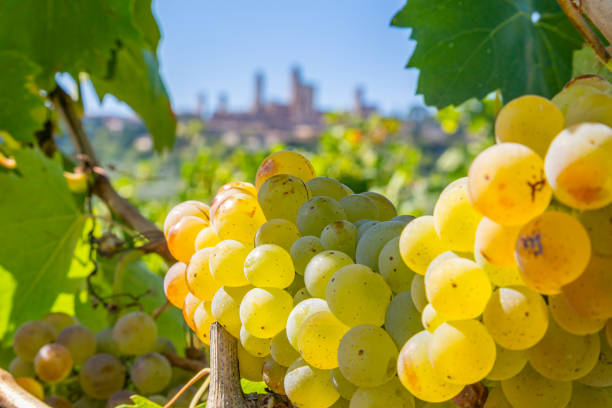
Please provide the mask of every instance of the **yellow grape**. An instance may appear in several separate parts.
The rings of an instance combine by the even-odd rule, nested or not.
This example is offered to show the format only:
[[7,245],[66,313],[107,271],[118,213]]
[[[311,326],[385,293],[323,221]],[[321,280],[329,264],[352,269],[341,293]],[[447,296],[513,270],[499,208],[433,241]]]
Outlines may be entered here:
[[331,372],[332,383],[342,398],[350,400],[358,387],[345,378],[339,368],[334,368]]
[[350,407],[355,408],[415,408],[415,403],[414,398],[402,385],[398,378],[394,377],[385,384],[375,387],[369,387],[359,388],[354,394],[351,400]]
[[398,347],[402,347],[409,338],[423,329],[420,313],[414,304],[409,291],[398,293],[392,300],[386,312],[384,325],[385,329],[393,339]]
[[591,211],[585,211],[581,212],[576,216],[585,228],[590,238],[593,252],[601,255],[612,256],[612,245],[609,244],[612,242],[612,205],[609,205],[600,209]]
[[177,262],[169,268],[164,278],[164,292],[167,299],[175,306],[182,309],[185,298],[189,292],[186,279],[186,265],[181,262]]
[[239,340],[244,350],[255,357],[259,357],[261,358],[266,356],[270,354],[270,350],[271,338],[259,338],[252,335],[242,325],[240,332],[240,336]]
[[71,352],[64,345],[57,343],[52,343],[43,346],[38,352],[34,360],[34,366],[36,374],[39,378],[47,383],[58,383],[68,377],[72,370],[73,366],[73,360],[71,356]]
[[293,347],[289,342],[286,331],[284,330],[273,337],[270,344],[270,354],[274,361],[282,366],[287,367],[291,365],[301,355]]
[[44,389],[42,385],[38,381],[33,378],[27,377],[20,377],[15,379],[16,383],[22,388],[26,391],[41,401],[44,397]]
[[182,311],[184,319],[188,326],[194,331],[196,330],[194,321],[194,317],[195,311],[199,305],[203,301],[190,293],[188,293],[185,298],[184,303],[182,307]]
[[385,279],[387,283],[394,293],[398,293],[410,290],[412,281],[415,273],[406,266],[401,257],[399,250],[399,236],[387,242],[380,252],[378,260],[378,270]]
[[569,304],[580,314],[590,319],[607,319],[612,317],[612,282],[612,257],[606,257],[593,254],[589,264],[580,277],[562,288],[562,290]]
[[431,304],[427,304],[423,310],[421,318],[422,327],[424,327],[428,332],[432,333],[442,324],[449,320],[447,317],[443,316],[437,312]]
[[209,207],[205,204],[201,202],[193,200],[189,200],[178,204],[169,211],[164,221],[163,229],[165,238],[168,238],[169,230],[181,220],[184,216],[193,216],[200,218],[208,224],[210,223]]
[[305,202],[299,209],[296,220],[299,230],[302,235],[310,235],[319,237],[323,229],[329,224],[335,221],[346,220],[347,216],[342,206],[335,200],[328,197],[321,196],[314,197]]
[[397,211],[394,205],[388,198],[381,194],[374,192],[368,191],[360,194],[364,195],[371,199],[376,205],[378,209],[378,216],[377,220],[382,221],[387,221],[391,220],[397,216]]
[[426,296],[424,276],[419,274],[415,274],[412,280],[410,289],[411,297],[415,307],[420,312],[422,312],[428,303]]
[[332,178],[321,176],[315,177],[307,181],[306,184],[311,191],[312,197],[323,196],[330,197],[337,201],[350,194],[352,194],[347,190],[346,190],[344,185],[338,181]]
[[468,197],[468,181],[467,177],[463,177],[452,182],[442,191],[435,205],[433,213],[434,226],[439,237],[448,248],[455,251],[472,251],[474,248],[474,239],[477,227],[483,216],[470,204]]
[[380,274],[375,273],[369,268],[363,265],[355,264],[342,267],[336,272],[328,283],[326,291],[326,298],[329,308],[339,320],[351,327],[362,324],[372,324],[380,327],[384,322],[386,310],[392,297],[392,292]]
[[203,301],[198,304],[195,310],[193,316],[193,321],[195,328],[194,330],[199,339],[206,345],[210,345],[210,326],[216,321],[212,314],[211,307],[211,302],[207,301]]
[[595,334],[600,336],[600,352],[595,367],[584,376],[576,380],[577,382],[594,387],[612,387],[612,347],[607,342],[603,332],[600,334]]
[[574,382],[572,388],[572,396],[570,402],[565,408],[607,408],[612,407],[612,394],[608,389],[602,388],[594,388]]
[[269,220],[259,228],[255,237],[255,246],[258,246],[266,244],[274,244],[280,246],[289,252],[294,243],[300,238],[300,234],[296,224],[294,223],[295,219],[292,221],[277,218]]
[[285,392],[293,404],[297,407],[320,408],[329,408],[339,399],[339,395],[332,383],[331,378],[330,371],[326,370],[321,370],[310,366],[302,359],[297,359],[287,370],[284,383]]
[[211,311],[213,316],[233,337],[238,339],[240,335],[241,324],[239,310],[243,298],[253,287],[249,285],[246,286],[238,287],[222,287],[216,292],[212,300],[211,307]]
[[527,363],[528,358],[525,350],[512,350],[506,349],[496,344],[496,359],[493,368],[488,374],[486,378],[493,381],[498,381],[510,379],[520,373]]
[[288,252],[280,246],[272,244],[266,244],[257,247],[252,250],[244,261],[244,273],[248,281],[255,287],[269,287],[282,289],[288,287],[293,282],[295,274],[292,259]]
[[274,392],[281,395],[285,395],[284,384],[284,379],[287,371],[287,367],[280,365],[276,362],[270,357],[265,357],[262,369],[262,377],[268,388]]
[[263,370],[264,360],[263,358],[256,357],[249,353],[244,349],[240,343],[239,343],[237,347],[238,365],[239,365],[240,377],[254,382],[258,382],[262,381]]
[[494,291],[483,313],[483,322],[496,343],[505,348],[513,350],[520,350],[530,348],[540,341],[545,334],[549,324],[548,310],[545,302],[539,294],[521,286],[513,286],[511,287],[499,288]]
[[497,223],[484,216],[479,224],[475,234],[475,241],[474,252],[475,256],[482,256],[487,262],[496,267],[503,268],[507,268],[516,267],[517,264],[514,255],[515,244],[520,230],[520,226],[505,226]]
[[140,311],[134,311],[126,314],[119,318],[113,328],[112,337],[120,352],[125,355],[141,355],[152,351],[155,346],[158,330],[155,320],[147,313]]
[[191,293],[202,300],[211,301],[217,290],[222,286],[213,276],[210,269],[210,258],[214,248],[205,248],[195,253],[187,266],[186,273],[187,285]]
[[227,197],[238,194],[245,194],[257,199],[257,191],[254,185],[244,182],[239,181],[235,181],[226,184],[221,187],[213,198],[211,202],[210,209],[210,216],[211,220],[214,218],[219,206]]
[[323,311],[329,311],[329,308],[325,300],[317,298],[310,298],[301,302],[295,306],[287,318],[286,331],[289,342],[295,350],[298,350],[298,335],[300,328],[304,321],[314,314]]
[[28,362],[24,360],[17,356],[11,361],[8,370],[14,378],[21,377],[35,377],[35,372],[34,367],[32,362]]
[[572,392],[572,382],[551,380],[538,374],[528,363],[523,370],[516,376],[501,382],[501,386],[504,394],[512,406],[516,408],[565,408],[570,400]]
[[482,313],[491,295],[491,285],[487,275],[475,262],[458,257],[441,262],[435,267],[429,268],[425,276],[425,285],[427,297],[432,306],[441,314],[452,320],[457,319],[468,319],[477,317]]
[[248,255],[252,249],[252,246],[243,243],[239,241],[231,240],[224,240],[214,247],[210,255],[209,263],[211,274],[218,283],[224,286],[233,287],[248,286],[249,282],[244,273],[244,263]]
[[208,222],[194,216],[185,216],[180,219],[180,221],[170,228],[167,238],[168,249],[175,259],[186,264],[188,264],[195,251],[195,241],[197,236],[201,230],[209,226]]
[[300,207],[311,197],[310,191],[304,182],[300,179],[291,175],[285,174],[278,174],[267,179],[259,189],[257,199],[267,219],[284,219],[295,223]]
[[552,190],[544,175],[544,163],[541,157],[529,148],[517,143],[502,143],[490,147],[479,154],[470,166],[468,177],[468,190],[471,203],[477,210],[490,219],[502,225],[521,225],[540,214],[547,208],[552,196]]
[[354,263],[352,259],[345,253],[335,250],[328,250],[315,255],[310,261],[306,267],[304,274],[304,281],[309,293],[314,297],[325,298],[327,285],[334,274],[343,267]]
[[375,387],[385,384],[395,376],[398,351],[394,341],[384,329],[370,324],[365,324],[354,327],[346,332],[339,343],[337,351],[337,363],[343,376],[352,383],[361,387]]
[[290,250],[290,252],[295,268],[295,272],[300,275],[304,275],[307,265],[313,257],[324,250],[319,238],[314,236],[305,236],[295,241]]
[[258,169],[256,175],[256,182],[255,184],[258,190],[266,180],[275,175],[282,174],[288,174],[296,177],[305,182],[316,176],[314,169],[309,161],[302,155],[298,153],[289,151],[280,151],[272,154],[263,160]]
[[221,240],[230,239],[238,240],[248,245],[252,245],[257,231],[266,221],[264,214],[256,198],[246,194],[234,194],[226,197],[220,202],[217,210],[212,219],[212,223],[218,234]]
[[356,262],[369,267],[374,271],[378,273],[378,260],[383,247],[392,239],[400,235],[405,227],[403,223],[396,221],[386,221],[378,223],[365,231],[358,242],[356,250]]
[[247,331],[254,336],[262,338],[272,338],[284,329],[293,305],[293,299],[290,294],[281,289],[275,288],[253,288],[244,296],[240,305],[240,321]]
[[489,390],[486,401],[483,408],[513,408],[508,401],[505,396],[501,387],[497,386]]
[[326,226],[321,233],[320,240],[321,244],[325,250],[335,250],[343,252],[353,259],[355,259],[357,241],[357,227],[349,221],[343,220],[330,223]]
[[584,335],[596,333],[602,329],[606,323],[606,319],[590,319],[579,314],[568,302],[566,298],[563,294],[556,294],[558,295],[549,296],[548,301],[551,314],[556,323],[567,332],[577,335]]
[[313,314],[303,321],[299,329],[297,337],[298,350],[301,356],[307,363],[313,367],[321,369],[332,369],[338,366],[338,348],[341,340],[349,328],[340,321],[329,311],[323,311]]
[[525,286],[521,273],[517,265],[509,267],[499,267],[491,264],[478,252],[474,252],[474,257],[477,264],[486,272],[489,279],[492,284],[499,287],[514,286]]
[[195,244],[195,251],[206,248],[210,247],[214,247],[216,245],[221,241],[214,227],[211,226],[204,228],[200,231],[196,237],[194,244]]
[[584,336],[579,336],[568,333],[561,328],[552,320],[544,337],[533,347],[527,351],[528,358],[532,367],[542,375],[550,379],[562,381],[568,381],[575,380],[589,373],[595,366],[599,357],[600,347],[599,335],[595,334]]
[[416,397],[424,401],[431,402],[441,402],[449,400],[459,394],[465,386],[448,382],[434,370],[429,357],[429,351],[433,335],[426,331],[421,331],[408,340],[401,350],[399,354],[397,365],[398,376],[403,385]]
[[545,160],[545,168],[546,176],[558,200],[571,207],[582,210],[592,210],[604,207],[612,202],[612,150],[612,129],[606,125],[594,123],[582,123],[566,129],[557,136],[551,145]]
[[441,254],[449,249],[442,241],[437,234],[435,229],[433,216],[421,216],[409,222],[404,228],[400,236],[399,249],[403,260],[410,269],[417,273],[424,275],[428,266],[434,258]]
[[339,203],[343,208],[347,216],[347,218],[351,223],[362,219],[378,219],[378,208],[374,201],[365,195],[356,194],[352,194],[342,198]]
[[612,95],[603,93],[594,93],[589,95],[585,95],[577,99],[568,107],[566,115],[566,126],[571,126],[577,124],[588,122],[593,123],[601,123],[612,127]]
[[530,148],[542,157],[546,154],[549,145],[556,135],[563,130],[565,119],[563,113],[549,100],[543,97],[535,95],[525,95],[511,101],[502,108],[495,121],[495,133],[496,139],[499,143],[508,142],[520,143]]

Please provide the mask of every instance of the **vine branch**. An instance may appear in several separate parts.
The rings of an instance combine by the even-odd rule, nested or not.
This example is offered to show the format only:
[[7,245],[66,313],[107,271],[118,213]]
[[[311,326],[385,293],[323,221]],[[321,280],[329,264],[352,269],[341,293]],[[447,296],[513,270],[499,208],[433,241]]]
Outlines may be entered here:
[[581,35],[584,38],[604,64],[607,64],[611,58],[610,54],[601,39],[593,29],[589,25],[583,16],[583,12],[588,16],[591,21],[604,35],[608,41],[612,42],[612,5],[601,0],[577,0],[577,4],[574,0],[556,0],[565,14]]

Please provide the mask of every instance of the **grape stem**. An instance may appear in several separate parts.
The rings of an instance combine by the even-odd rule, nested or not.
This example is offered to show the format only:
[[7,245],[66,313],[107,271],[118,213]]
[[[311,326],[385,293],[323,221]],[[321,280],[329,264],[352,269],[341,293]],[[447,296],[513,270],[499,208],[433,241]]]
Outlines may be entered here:
[[187,389],[205,376],[210,375],[210,368],[205,368],[201,370],[184,385],[168,402],[163,408],[170,408],[176,401]]
[[163,353],[168,360],[172,366],[178,367],[186,370],[194,372],[198,372],[204,369],[208,368],[205,362],[197,360],[186,358],[181,357],[173,353]]
[[210,383],[210,374],[205,380],[192,399],[190,403],[189,408],[195,408],[198,403],[201,399],[204,393],[207,390]]

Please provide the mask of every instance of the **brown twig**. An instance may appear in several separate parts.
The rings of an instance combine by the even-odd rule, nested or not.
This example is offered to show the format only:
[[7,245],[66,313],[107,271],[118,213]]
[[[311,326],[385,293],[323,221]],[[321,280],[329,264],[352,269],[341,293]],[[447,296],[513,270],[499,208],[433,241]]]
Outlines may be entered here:
[[6,371],[0,368],[0,407],[5,408],[49,408],[46,404],[37,399],[22,388],[17,384],[12,376]]
[[[588,24],[582,15],[583,9],[587,1],[585,0],[581,0],[580,6],[576,5],[573,0],[556,0],[565,14],[581,35],[593,49],[595,53],[604,63],[608,63],[611,57],[605,46],[600,38]],[[587,14],[591,20],[593,22],[597,25],[593,20],[594,16],[591,10],[591,14]],[[608,14],[606,18],[610,19],[612,16]],[[595,1],[589,3],[594,4]]]
[[166,358],[167,358],[171,365],[185,370],[194,372],[198,372],[207,367],[207,365],[202,361],[186,358],[181,357],[173,353],[163,353]]
[[151,316],[153,319],[157,319],[160,315],[171,307],[171,305],[169,301],[167,299],[166,302],[162,305],[158,307],[154,310],[151,312]]
[[205,368],[201,370],[184,385],[164,406],[164,408],[168,408],[172,406],[181,395],[191,386],[205,376],[210,374],[210,368]]
[[580,0],[578,8],[585,14],[586,14],[591,21],[599,30],[607,40],[612,45],[612,3],[608,0]]

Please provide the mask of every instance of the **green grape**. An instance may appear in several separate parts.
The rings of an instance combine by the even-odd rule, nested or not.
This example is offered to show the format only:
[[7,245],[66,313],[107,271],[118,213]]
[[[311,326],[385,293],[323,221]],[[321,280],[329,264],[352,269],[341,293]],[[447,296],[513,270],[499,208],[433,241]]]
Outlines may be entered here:
[[509,267],[499,267],[490,263],[482,256],[481,252],[478,251],[474,253],[475,261],[486,273],[489,279],[492,284],[499,287],[516,286],[525,286],[521,273],[517,265]]
[[603,331],[600,335],[600,352],[595,366],[588,374],[576,380],[580,383],[595,387],[612,387],[612,347],[607,342]]
[[263,160],[258,169],[256,175],[256,186],[258,190],[268,178],[278,174],[288,174],[296,177],[306,182],[316,176],[313,166],[304,156],[296,152],[288,151],[278,151],[270,155]]
[[386,310],[392,297],[392,292],[381,275],[375,273],[365,265],[354,264],[345,266],[337,271],[330,280],[326,290],[326,298],[329,308],[340,321],[351,327],[363,324],[372,324],[380,327],[384,322]]
[[170,383],[172,375],[171,365],[165,357],[158,353],[151,353],[140,356],[136,359],[130,369],[130,378],[135,387],[142,393],[146,395],[158,393],[167,387]]
[[78,400],[74,402],[73,408],[105,408],[105,404],[104,401],[99,400],[90,398],[86,395],[81,396]]
[[167,353],[172,354],[176,354],[177,352],[175,347],[171,340],[166,337],[161,336],[157,336],[155,344],[152,350],[153,352],[157,352],[161,354]]
[[597,75],[581,75],[570,80],[557,95],[552,98],[552,102],[566,115],[569,109],[577,100],[583,96],[599,93],[609,94],[612,87],[612,84],[602,77]]
[[300,357],[300,354],[293,347],[289,342],[286,331],[284,330],[272,338],[270,345],[270,354],[274,361],[282,366],[287,367],[291,365],[294,361]]
[[519,143],[530,148],[543,158],[546,153],[550,144],[557,134],[563,130],[565,119],[563,114],[557,106],[549,100],[543,97],[535,95],[524,95],[511,101],[502,108],[497,116],[495,123],[495,135],[498,143],[509,142]]
[[606,324],[606,319],[590,319],[579,314],[571,306],[563,294],[559,294],[548,297],[549,308],[552,316],[556,323],[567,332],[577,335],[585,335],[599,332]]
[[571,283],[563,287],[562,290],[570,306],[583,316],[590,319],[606,319],[612,317],[612,288],[612,275],[609,270],[612,270],[612,257],[607,257],[593,254],[589,264],[580,277]]
[[314,236],[305,236],[298,239],[292,246],[290,252],[294,265],[296,274],[304,275],[306,267],[313,257],[324,250],[324,249],[319,238]]
[[[178,408],[189,408],[191,401],[195,396],[198,390],[195,386],[189,386],[186,390],[175,402],[171,407]],[[180,384],[182,385],[178,385],[170,390],[167,395],[167,399],[170,400],[175,395],[183,388],[184,384]]]
[[521,226],[507,226],[499,224],[484,216],[479,224],[475,233],[475,237],[474,254],[477,261],[479,257],[494,266],[500,268],[509,268],[516,267],[517,265],[514,255],[515,246]]
[[13,337],[13,349],[16,355],[26,362],[33,362],[38,350],[43,346],[54,341],[55,337],[53,329],[49,324],[37,321],[31,321],[25,323],[18,328]]
[[570,402],[565,408],[607,408],[612,407],[612,391],[602,388],[595,388],[574,382],[572,388],[572,394]]
[[266,244],[257,247],[252,250],[247,257],[244,263],[244,273],[248,281],[255,287],[270,287],[283,289],[289,286],[293,282],[295,274],[294,269],[293,262],[288,252],[278,245],[270,244]]
[[133,405],[134,403],[130,397],[137,394],[131,390],[121,390],[116,392],[107,400],[105,408],[114,408],[118,407],[122,405]]
[[253,288],[244,296],[240,305],[240,320],[242,324],[249,333],[256,337],[265,338],[272,338],[284,329],[290,312],[293,306],[293,299],[289,293],[277,288]]
[[193,315],[193,320],[195,329],[194,330],[200,341],[206,345],[210,345],[210,327],[215,321],[215,320],[212,314],[211,306],[211,302],[206,301],[202,301],[196,308]]
[[116,392],[122,389],[125,383],[125,368],[119,359],[109,354],[102,353],[96,354],[89,358],[83,365],[79,374],[79,382],[83,391],[90,397],[96,399],[106,399]]
[[296,224],[294,222],[295,220],[290,221],[283,219],[273,219],[269,220],[259,228],[255,237],[255,246],[260,246],[266,244],[274,244],[282,247],[288,252],[290,251],[293,244],[300,238],[300,234]]
[[60,396],[54,395],[52,395],[45,398],[44,401],[46,404],[53,408],[73,408],[73,406],[71,402],[65,398]]
[[357,386],[346,379],[339,368],[334,368],[331,372],[331,379],[333,384],[335,388],[343,399],[350,400],[355,392],[359,388]]
[[612,319],[609,319],[605,327],[605,337],[609,346],[612,347]]
[[240,373],[240,377],[244,378],[248,380],[257,382],[262,381],[262,375],[263,371],[264,359],[259,357],[255,357],[244,349],[241,344],[239,344],[237,353]]
[[63,344],[54,343],[43,346],[38,352],[34,360],[34,367],[37,377],[48,383],[56,383],[65,379],[71,372],[73,366],[73,362],[70,351]]
[[422,312],[428,303],[426,295],[425,284],[425,280],[423,275],[418,274],[414,274],[411,283],[410,291],[412,300],[415,306],[419,312]]
[[577,218],[585,228],[590,238],[593,252],[601,255],[612,256],[612,245],[609,244],[612,240],[612,211],[612,205],[608,205],[600,209],[591,211],[585,211],[581,212],[576,215]]
[[514,287],[499,288],[494,291],[483,313],[483,322],[490,334],[500,346],[513,350],[520,350],[530,348],[540,341],[545,334],[549,324],[548,310],[542,297],[538,294],[525,287],[513,286]]
[[524,282],[532,289],[544,294],[554,294],[559,293],[561,287],[573,281],[580,276],[588,264],[591,254],[591,247],[590,240],[586,231],[579,221],[567,213],[556,211],[548,211],[533,219],[521,228],[516,244],[515,254]]
[[359,229],[364,224],[372,222],[372,220],[362,219],[363,220],[359,220],[353,223],[353,225]]
[[587,95],[575,99],[572,104],[568,106],[566,117],[566,127],[586,122],[601,123],[612,127],[612,95],[599,92]]
[[301,356],[307,363],[313,367],[321,369],[332,369],[338,366],[338,348],[341,340],[349,328],[339,320],[329,311],[323,311],[313,314],[303,321],[298,332],[297,338],[298,350]]
[[339,395],[332,383],[329,370],[322,370],[309,366],[303,359],[297,359],[287,370],[284,382],[284,388],[287,395],[295,407],[322,408],[329,408],[338,400]]
[[238,287],[248,285],[248,281],[244,273],[244,262],[252,248],[251,246],[235,240],[224,240],[217,244],[212,250],[209,257],[209,262],[210,272],[213,278],[221,285],[231,287]]
[[429,352],[430,359],[435,371],[448,381],[457,384],[471,384],[481,380],[490,372],[494,365],[496,356],[495,342],[481,322],[474,320],[464,320],[444,323],[437,328],[433,334]]
[[565,381],[557,381],[546,378],[537,373],[529,364],[517,375],[500,383],[504,394],[512,406],[516,408],[565,408],[570,400],[572,392],[572,383]]
[[311,298],[311,296],[307,289],[308,288],[303,287],[297,291],[293,297],[293,300],[294,306],[306,299]]
[[538,343],[527,351],[528,358],[532,367],[542,375],[550,379],[561,381],[569,381],[577,379],[589,373],[596,365],[600,350],[600,342],[597,334],[584,336],[579,336],[568,333],[558,326],[555,321],[551,320],[545,335]]
[[365,192],[360,194],[366,196],[374,202],[378,209],[378,220],[383,221],[388,221],[392,219],[397,216],[397,211],[395,207],[390,200],[383,195],[375,192]]
[[310,298],[301,302],[295,306],[287,318],[286,329],[287,337],[289,342],[295,350],[298,350],[298,334],[301,327],[305,320],[306,320],[313,314],[324,311],[329,311],[329,308],[325,300],[317,298]]
[[97,347],[97,352],[102,353],[110,354],[114,356],[118,356],[121,354],[119,349],[116,343],[113,338],[113,328],[107,328],[100,331],[95,335],[96,339]]
[[467,177],[463,177],[452,182],[442,191],[435,205],[433,216],[435,229],[443,243],[449,248],[455,251],[472,251],[474,248],[475,236],[476,230],[483,216],[470,204],[468,197],[468,182]]
[[65,313],[61,312],[50,312],[45,315],[41,320],[43,322],[48,324],[53,330],[56,337],[63,329],[69,326],[75,325],[79,324],[76,318]]
[[501,387],[500,386],[490,389],[488,394],[487,399],[483,408],[513,408],[508,401],[505,396]]
[[154,347],[157,334],[157,327],[154,319],[149,315],[143,312],[131,312],[121,317],[116,323],[113,329],[113,338],[119,349],[122,354],[131,355],[141,355],[147,353]]
[[406,225],[410,222],[416,218],[416,217],[412,215],[405,214],[403,215],[398,215],[391,219],[391,221],[395,221],[400,222],[405,225]]
[[552,194],[551,188],[544,176],[544,164],[542,158],[530,148],[517,143],[501,143],[490,147],[479,154],[471,164],[468,174],[468,191],[471,204],[480,212],[493,221],[503,225],[521,225],[540,214],[548,207]]
[[192,294],[201,300],[206,301],[211,301],[215,293],[223,285],[214,278],[210,266],[210,258],[215,248],[206,248],[196,252],[191,258],[187,266],[186,273],[187,286]]
[[378,260],[378,270],[385,279],[387,283],[394,293],[399,293],[410,289],[412,280],[415,274],[406,266],[401,257],[399,250],[399,235],[387,242],[380,252]]
[[421,216],[408,223],[403,229],[400,236],[399,247],[402,258],[408,267],[415,272],[424,275],[429,265],[436,257],[449,249],[438,236],[434,226],[434,221],[432,216]]
[[377,224],[370,228],[363,234],[362,239],[357,243],[356,258],[356,262],[363,265],[367,266],[378,273],[378,263],[379,255],[385,245],[392,239],[400,235],[404,227],[404,224],[394,221],[385,221]]
[[269,356],[264,361],[262,369],[262,376],[263,380],[270,389],[274,392],[281,395],[285,395],[284,384],[284,379],[287,371],[287,367],[279,364]]
[[350,256],[337,250],[327,250],[315,255],[310,261],[306,267],[304,274],[304,281],[309,293],[314,297],[325,298],[326,290],[328,284],[333,275],[341,268],[354,263]]
[[357,242],[359,242],[365,233],[366,232],[372,227],[380,223],[380,221],[374,220],[359,220],[354,223],[354,225],[356,225],[358,229],[357,234]]
[[306,290],[305,287],[304,276],[300,275],[294,273],[294,278],[291,284],[285,289],[290,295],[295,296],[295,295],[298,291],[302,289]]
[[35,373],[34,366],[32,362],[28,362],[24,360],[19,357],[15,357],[10,363],[9,367],[9,371],[14,378],[23,377],[34,377]]
[[211,312],[213,316],[233,337],[238,339],[240,336],[240,330],[242,325],[239,312],[241,303],[244,296],[253,288],[252,286],[232,287],[226,287],[224,286],[217,291],[211,303]]
[[237,193],[235,194],[228,194],[219,201],[217,210],[212,218],[212,223],[220,240],[231,239],[237,240],[248,245],[252,245],[257,231],[267,220],[256,198],[249,194]]
[[271,339],[267,338],[259,338],[252,335],[242,326],[240,332],[240,337],[239,339],[241,344],[246,351],[255,357],[264,357],[270,354],[270,347]]
[[349,194],[350,194],[345,188],[343,184],[336,180],[332,178],[321,176],[315,177],[307,181],[306,184],[310,190],[312,197],[323,196],[329,197],[334,199],[338,201]]
[[352,383],[361,387],[375,387],[386,383],[395,375],[398,351],[393,339],[381,328],[373,325],[365,324],[351,328],[342,338],[337,353],[337,363],[344,377]]
[[545,160],[545,173],[557,199],[570,207],[582,210],[592,210],[604,207],[612,202],[612,164],[609,159],[612,155],[612,129],[604,124],[596,123],[582,123],[570,127],[561,132],[551,144]]
[[349,221],[352,222],[363,219],[370,219],[375,220],[379,218],[378,208],[374,201],[365,195],[355,194],[344,196],[339,202],[345,212]]
[[259,188],[257,197],[266,219],[284,219],[295,223],[299,209],[311,196],[310,190],[302,180],[294,176],[286,174],[277,174],[267,179]]
[[422,326],[431,333],[434,333],[437,328],[442,324],[450,320],[448,318],[438,313],[431,304],[427,304],[422,313],[421,318]]
[[[147,397],[150,401],[155,403],[163,407],[163,406],[167,404],[168,400],[165,396],[157,394],[155,395],[149,396]],[[180,408],[180,405],[175,402],[174,407],[179,408]]]
[[57,343],[61,344],[67,348],[71,354],[73,363],[78,366],[82,364],[91,356],[96,352],[97,344],[94,333],[86,327],[81,325],[75,325],[64,328],[57,337]]
[[347,216],[342,206],[334,199],[327,197],[314,197],[305,202],[300,208],[297,215],[297,224],[300,232],[303,236],[310,235],[319,237],[325,226],[335,221],[346,220]]
[[402,348],[398,356],[397,369],[399,378],[403,385],[416,397],[424,401],[431,402],[441,402],[446,401],[454,397],[462,391],[463,385],[448,382],[434,370],[429,357],[429,349],[432,342],[432,334],[424,330],[411,337]]
[[348,255],[353,259],[355,259],[355,254],[357,242],[357,229],[351,222],[344,220],[336,221],[327,225],[322,231],[320,240],[322,247],[326,250],[335,250],[340,251]]
[[386,312],[384,325],[385,329],[395,342],[397,346],[401,348],[409,338],[423,329],[420,313],[414,304],[409,290],[398,294],[392,299]]
[[425,276],[425,285],[427,298],[436,311],[452,320],[459,319],[468,319],[478,317],[483,311],[491,295],[491,284],[485,271],[472,261],[458,257],[453,259],[448,259],[440,263],[435,267],[429,268]]
[[528,360],[527,355],[525,350],[512,350],[506,349],[496,344],[496,358],[495,363],[492,369],[488,374],[486,378],[493,381],[498,381],[510,379],[522,371]]
[[403,386],[396,376],[383,385],[372,387],[359,388],[354,394],[350,404],[351,408],[415,408],[415,399]]

